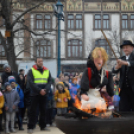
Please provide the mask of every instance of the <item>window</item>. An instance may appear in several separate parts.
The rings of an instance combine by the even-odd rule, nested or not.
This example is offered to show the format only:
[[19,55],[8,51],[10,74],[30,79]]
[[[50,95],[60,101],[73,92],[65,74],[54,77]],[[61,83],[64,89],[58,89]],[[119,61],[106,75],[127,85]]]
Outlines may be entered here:
[[95,29],[100,29],[101,27],[101,15],[95,15]]
[[122,15],[122,27],[123,29],[127,29],[128,27],[128,16],[126,15]]
[[49,15],[45,15],[45,29],[51,29],[51,16]]
[[0,55],[1,57],[5,57],[6,55],[4,47],[1,45],[1,39],[0,41]]
[[39,57],[43,57],[47,58],[51,57],[51,42],[48,40],[41,40],[36,42],[37,50],[37,56]]
[[95,46],[98,47],[103,47],[106,51],[108,55],[109,55],[113,54],[111,52],[111,50],[106,40],[104,39],[99,39],[95,41]]
[[77,39],[71,39],[73,40],[69,40],[68,43],[68,57],[75,57],[73,58],[80,57],[78,58],[82,57],[82,41]]
[[134,15],[131,15],[131,16],[130,20],[131,19],[130,21],[131,25],[130,23],[131,29],[134,29]]
[[42,15],[36,15],[36,28],[38,29],[42,29],[43,27],[43,20]]
[[76,29],[82,29],[82,15],[78,14],[80,15],[76,15]]
[[73,29],[74,27],[74,16],[72,15],[68,15],[68,29]]
[[103,28],[105,29],[109,29],[109,15],[103,15]]

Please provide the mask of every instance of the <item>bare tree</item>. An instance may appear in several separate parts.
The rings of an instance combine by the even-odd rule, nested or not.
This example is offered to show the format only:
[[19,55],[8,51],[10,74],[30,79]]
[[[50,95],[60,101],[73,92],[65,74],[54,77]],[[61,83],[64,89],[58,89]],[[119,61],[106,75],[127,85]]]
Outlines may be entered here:
[[[34,34],[39,35],[31,30],[30,29],[26,24],[25,26],[25,20],[21,18],[24,16],[24,15],[36,8],[45,2],[45,0],[43,0],[38,3],[37,3],[31,7],[27,7],[25,11],[23,11],[20,15],[15,17],[15,19],[13,19],[13,1],[11,0],[0,0],[1,8],[0,14],[5,21],[5,29],[7,36],[7,38],[5,39],[0,31],[0,36],[1,42],[5,50],[7,60],[12,69],[13,70],[17,70],[16,57],[17,59],[17,56],[22,52],[19,52],[16,56],[15,51],[15,42],[14,44],[15,33],[21,31],[21,30],[25,30]],[[14,28],[17,24],[21,24],[21,28],[20,26],[18,29],[14,30]],[[27,5],[27,1],[25,0],[25,5]],[[25,51],[27,50],[22,50]]]

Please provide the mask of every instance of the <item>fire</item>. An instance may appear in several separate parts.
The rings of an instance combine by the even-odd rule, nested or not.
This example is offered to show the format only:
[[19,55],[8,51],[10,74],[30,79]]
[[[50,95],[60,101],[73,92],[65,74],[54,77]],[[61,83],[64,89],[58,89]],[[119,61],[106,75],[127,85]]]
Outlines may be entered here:
[[86,105],[86,108],[82,108],[82,104],[78,97],[76,95],[75,98],[75,103],[72,105],[78,109],[83,111],[84,112],[91,114],[95,116],[101,116],[103,118],[108,117],[113,113],[111,112],[107,112],[107,109],[106,102],[104,103],[103,104],[101,100],[99,100],[98,103],[97,102],[95,106],[94,107],[96,108],[92,108],[91,104],[90,103]]

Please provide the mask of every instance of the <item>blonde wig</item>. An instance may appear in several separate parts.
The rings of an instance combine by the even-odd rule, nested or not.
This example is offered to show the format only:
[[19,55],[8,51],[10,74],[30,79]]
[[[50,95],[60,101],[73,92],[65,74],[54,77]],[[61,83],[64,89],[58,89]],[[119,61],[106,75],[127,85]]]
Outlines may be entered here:
[[103,60],[103,65],[105,65],[108,59],[108,54],[107,54],[105,49],[101,47],[96,47],[92,52],[91,57],[92,55],[93,60],[94,59],[99,57],[98,52],[99,51],[101,51],[102,56]]

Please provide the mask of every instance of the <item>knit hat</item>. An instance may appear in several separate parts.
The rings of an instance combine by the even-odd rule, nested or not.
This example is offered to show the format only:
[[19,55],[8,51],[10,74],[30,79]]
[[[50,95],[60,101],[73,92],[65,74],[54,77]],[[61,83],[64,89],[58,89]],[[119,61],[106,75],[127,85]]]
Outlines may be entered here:
[[12,82],[16,82],[15,77],[14,76],[10,76],[8,77],[8,81],[11,85]]
[[5,88],[7,88],[7,86],[11,85],[9,84],[11,83],[7,82],[4,84]]
[[4,71],[6,68],[11,68],[10,65],[6,64],[3,66]]

